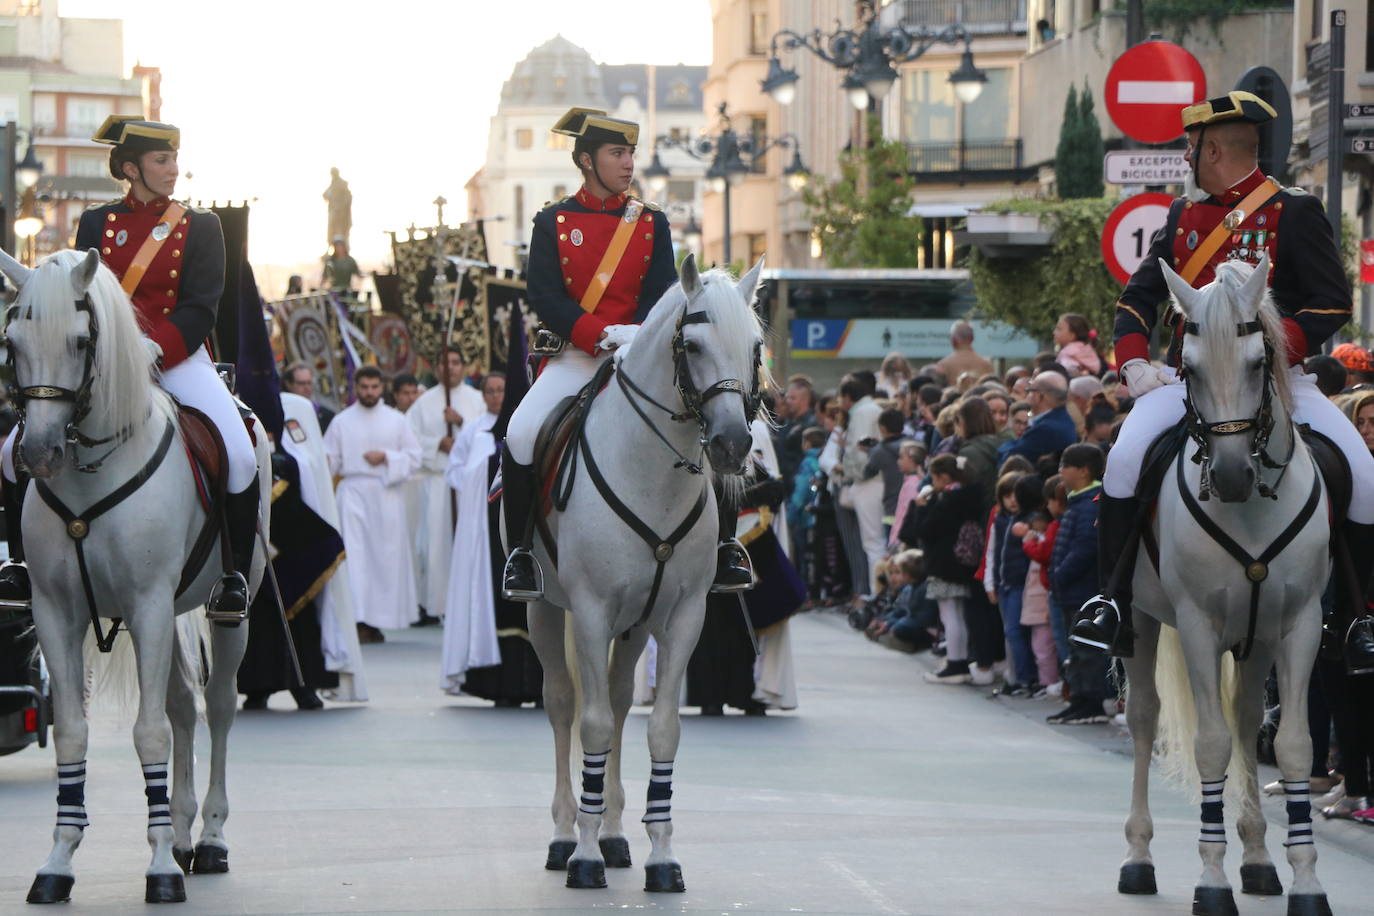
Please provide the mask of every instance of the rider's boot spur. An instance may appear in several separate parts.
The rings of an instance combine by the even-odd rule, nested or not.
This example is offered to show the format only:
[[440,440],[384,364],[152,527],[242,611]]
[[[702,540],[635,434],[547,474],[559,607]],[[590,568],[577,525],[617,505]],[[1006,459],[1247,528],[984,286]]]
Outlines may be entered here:
[[225,506],[234,569],[226,571],[212,600],[207,603],[207,619],[222,626],[236,626],[246,619],[248,612],[248,576],[256,543],[260,496],[258,479],[256,475],[244,492],[227,494]]
[[[1098,500],[1099,579],[1104,591],[1084,604],[1071,631],[1070,641],[1124,658],[1132,657],[1134,648],[1134,633],[1132,625],[1132,582],[1138,541],[1136,528],[1139,523],[1140,500],[1134,497],[1114,498],[1103,493]],[[1110,583],[1115,572],[1115,585]]]

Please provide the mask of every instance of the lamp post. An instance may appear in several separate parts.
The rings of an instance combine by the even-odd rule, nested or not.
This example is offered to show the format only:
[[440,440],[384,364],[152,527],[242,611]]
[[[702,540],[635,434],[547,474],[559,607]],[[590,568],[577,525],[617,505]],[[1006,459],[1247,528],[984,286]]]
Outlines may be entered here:
[[841,85],[854,108],[861,111],[867,109],[870,101],[880,102],[899,77],[894,65],[916,60],[936,45],[963,42],[964,50],[959,67],[949,75],[949,80],[960,100],[967,104],[977,100],[987,80],[987,74],[975,66],[971,46],[971,35],[961,24],[955,23],[937,31],[922,26],[913,31],[901,25],[885,30],[878,24],[878,10],[875,0],[859,0],[859,22],[855,28],[839,28],[827,35],[818,29],[806,34],[787,29],[777,32],[771,40],[769,69],[761,89],[781,105],[788,105],[795,99],[796,85],[800,78],[796,70],[783,67],[779,51],[806,50],[847,73]]
[[[657,138],[654,157],[644,176],[653,190],[660,193],[666,186],[670,173],[662,163],[658,153],[658,148],[679,148],[698,161],[711,161],[706,176],[713,190],[723,193],[724,223],[723,258],[726,265],[732,264],[731,225],[731,189],[743,179],[770,149],[777,147],[791,147],[794,157],[783,173],[791,188],[798,190],[806,184],[810,176],[801,159],[798,139],[792,132],[775,138],[754,138],[739,135],[731,126],[725,102],[717,106],[720,122],[719,133],[690,140],[661,136]],[[696,227],[698,238],[700,231],[693,221],[688,227],[689,232]]]
[[[26,189],[33,189],[43,170],[42,164],[35,155],[32,131],[28,133],[28,147],[22,161],[17,160],[18,137],[20,130],[16,122],[10,121],[5,124],[3,140],[0,144],[0,201],[3,206],[3,220],[0,224],[0,249],[17,254],[23,253],[16,251],[16,237],[28,239],[33,235],[24,236],[17,232],[16,223],[21,219],[19,185],[23,184]],[[30,219],[35,219],[33,212],[23,214]],[[24,223],[24,229],[32,229],[32,223]],[[33,234],[42,229],[41,220],[37,229],[33,229]]]

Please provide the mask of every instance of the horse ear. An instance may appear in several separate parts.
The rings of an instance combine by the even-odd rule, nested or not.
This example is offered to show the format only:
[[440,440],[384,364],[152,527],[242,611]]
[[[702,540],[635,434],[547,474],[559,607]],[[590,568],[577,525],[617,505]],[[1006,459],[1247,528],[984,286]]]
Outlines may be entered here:
[[1165,260],[1161,258],[1159,263],[1167,285],[1178,304],[1179,309],[1185,316],[1190,315],[1197,300],[1197,291],[1177,274]]
[[85,295],[93,281],[100,262],[99,252],[94,248],[88,249],[84,258],[71,275],[73,284],[78,295]]
[[741,279],[737,287],[745,302],[752,303],[756,292],[764,263],[765,257],[761,256],[758,261]]
[[694,253],[689,253],[682,262],[679,273],[682,290],[689,301],[701,292],[702,283]]
[[17,290],[23,287],[33,270],[22,265],[6,252],[0,249],[0,272],[13,286]]
[[1268,282],[1270,261],[1266,250],[1252,273],[1246,280],[1241,288],[1242,302],[1249,304],[1253,303],[1257,309],[1265,294]]

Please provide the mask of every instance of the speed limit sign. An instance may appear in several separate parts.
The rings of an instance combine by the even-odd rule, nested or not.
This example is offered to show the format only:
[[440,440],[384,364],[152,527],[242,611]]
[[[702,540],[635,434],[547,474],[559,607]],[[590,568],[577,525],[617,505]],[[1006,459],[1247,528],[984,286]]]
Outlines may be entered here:
[[1124,285],[1139,266],[1148,251],[1153,235],[1165,226],[1169,208],[1175,198],[1167,194],[1156,192],[1148,192],[1131,197],[1119,204],[1109,216],[1104,227],[1101,244],[1104,263],[1116,279]]

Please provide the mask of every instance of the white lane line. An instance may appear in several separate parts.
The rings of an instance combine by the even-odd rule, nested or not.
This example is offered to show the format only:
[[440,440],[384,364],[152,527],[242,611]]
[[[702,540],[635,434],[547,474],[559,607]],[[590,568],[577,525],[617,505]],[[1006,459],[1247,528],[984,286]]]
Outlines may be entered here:
[[861,896],[880,911],[895,916],[910,916],[909,911],[900,908],[893,901],[872,885],[863,877],[830,854],[821,858],[825,865],[847,880]]

